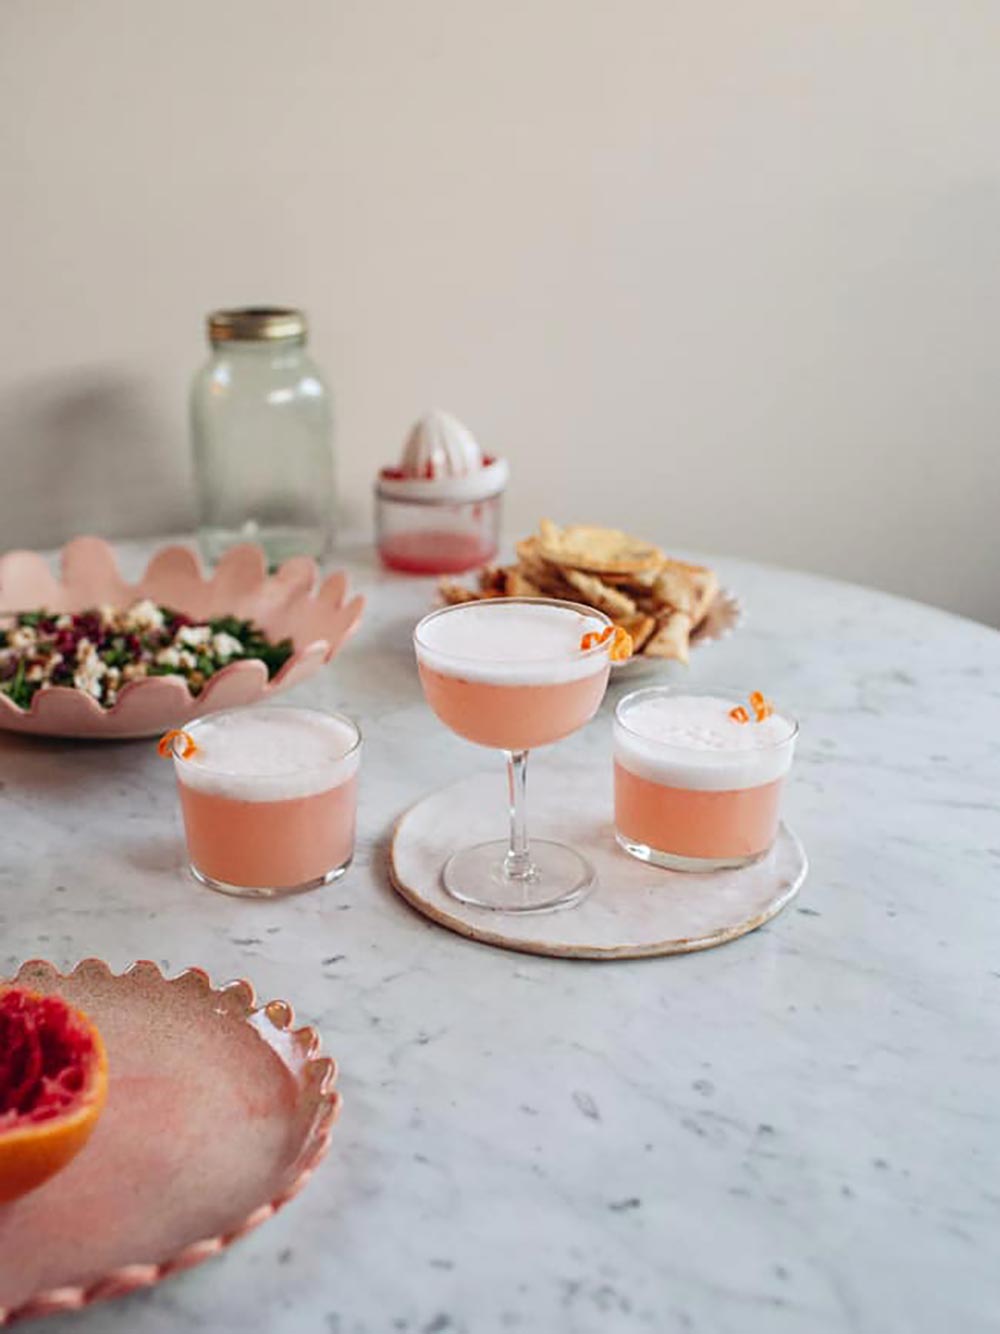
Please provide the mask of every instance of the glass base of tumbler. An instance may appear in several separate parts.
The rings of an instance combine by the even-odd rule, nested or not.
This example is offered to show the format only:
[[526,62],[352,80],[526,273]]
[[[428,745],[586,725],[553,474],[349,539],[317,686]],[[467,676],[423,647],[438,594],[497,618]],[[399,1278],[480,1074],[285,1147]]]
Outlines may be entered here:
[[659,850],[635,841],[616,831],[616,842],[627,853],[639,860],[664,869],[687,872],[706,873],[746,867],[766,857],[771,848],[741,856],[706,858],[694,858]]
[[457,901],[493,911],[509,913],[537,913],[572,907],[581,902],[594,887],[596,880],[594,869],[587,859],[568,846],[546,840],[532,840],[530,847],[532,870],[528,877],[515,879],[505,874],[504,865],[509,844],[499,839],[458,850],[445,864],[442,875],[444,889]]
[[201,885],[220,893],[235,897],[265,899],[275,899],[302,893],[331,884],[343,876],[350,865],[350,859],[342,865],[332,870],[324,875],[303,883],[291,886],[259,887],[250,887],[234,885],[207,875],[191,862],[189,866],[192,875]]

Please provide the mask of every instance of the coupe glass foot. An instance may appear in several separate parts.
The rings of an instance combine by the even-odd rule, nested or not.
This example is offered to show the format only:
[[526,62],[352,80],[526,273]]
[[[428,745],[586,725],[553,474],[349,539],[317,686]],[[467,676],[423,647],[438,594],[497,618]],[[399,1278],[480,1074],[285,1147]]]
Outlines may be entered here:
[[442,877],[445,890],[458,901],[493,911],[511,913],[537,913],[571,907],[582,901],[595,886],[597,876],[588,860],[570,847],[551,841],[533,839],[530,845],[531,871],[526,878],[513,878],[505,872],[505,860],[510,845],[504,839],[474,845],[456,852],[445,864]]

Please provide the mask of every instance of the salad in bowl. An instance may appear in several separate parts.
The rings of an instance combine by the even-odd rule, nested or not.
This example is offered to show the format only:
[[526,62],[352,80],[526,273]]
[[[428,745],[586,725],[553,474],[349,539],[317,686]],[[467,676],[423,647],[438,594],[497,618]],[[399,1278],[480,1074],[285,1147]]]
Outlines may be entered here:
[[333,657],[361,622],[363,598],[348,599],[346,576],[335,572],[320,582],[314,560],[297,556],[269,574],[262,551],[253,544],[232,548],[208,576],[188,547],[168,546],[155,553],[141,579],[132,586],[121,577],[111,545],[98,538],[77,538],[62,550],[58,578],[40,554],[17,550],[0,557],[0,729],[72,737],[120,737],[152,735],[219,708],[254,702],[307,678]]

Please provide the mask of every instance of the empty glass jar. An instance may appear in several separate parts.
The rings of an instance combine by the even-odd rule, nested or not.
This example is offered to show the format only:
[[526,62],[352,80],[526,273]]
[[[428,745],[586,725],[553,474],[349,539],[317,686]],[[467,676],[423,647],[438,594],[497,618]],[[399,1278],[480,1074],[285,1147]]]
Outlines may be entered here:
[[332,543],[334,523],[334,485],[330,397],[320,372],[306,350],[307,328],[303,313],[293,309],[251,308],[213,312],[206,321],[213,355],[195,376],[191,397],[191,430],[199,514],[199,536],[205,558],[213,562],[229,547],[244,540],[260,543],[272,565],[299,553],[322,559]]

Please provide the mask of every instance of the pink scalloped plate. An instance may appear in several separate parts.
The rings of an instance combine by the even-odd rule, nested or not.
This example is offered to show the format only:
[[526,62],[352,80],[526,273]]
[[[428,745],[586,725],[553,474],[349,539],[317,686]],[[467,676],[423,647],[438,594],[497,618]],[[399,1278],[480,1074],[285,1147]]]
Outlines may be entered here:
[[216,989],[200,968],[166,979],[154,963],[143,961],[117,976],[100,960],[86,959],[66,976],[44,961],[30,961],[21,967],[14,982],[41,993],[57,993],[92,1017],[104,1037],[109,1057],[109,1098],[91,1140],[66,1169],[37,1190],[0,1209],[0,1327],[22,1318],[73,1309],[157,1283],[216,1254],[274,1214],[302,1188],[326,1152],[340,1100],[334,1089],[336,1063],[318,1055],[319,1039],[313,1028],[293,1029],[293,1009],[283,1000],[258,1006],[250,983],[241,980]]
[[121,575],[112,546],[100,538],[80,537],[65,545],[60,556],[61,577],[56,577],[40,553],[15,550],[0,557],[0,613],[40,609],[70,613],[98,605],[124,606],[145,597],[195,618],[234,615],[254,620],[273,641],[291,637],[295,652],[271,681],[260,660],[234,661],[212,676],[202,693],[194,697],[182,677],[153,677],[125,685],[112,708],[103,707],[81,690],[62,685],[37,692],[26,710],[0,693],[0,729],[52,736],[94,739],[117,739],[152,736],[218,709],[259,702],[311,677],[340,650],[359,625],[365,602],[359,595],[347,601],[347,576],[340,571],[329,575],[317,586],[317,564],[307,557],[294,557],[269,576],[263,550],[249,543],[228,550],[209,577],[205,575],[195,554],[185,546],[167,546],[155,552],[139,582],[129,585]]

